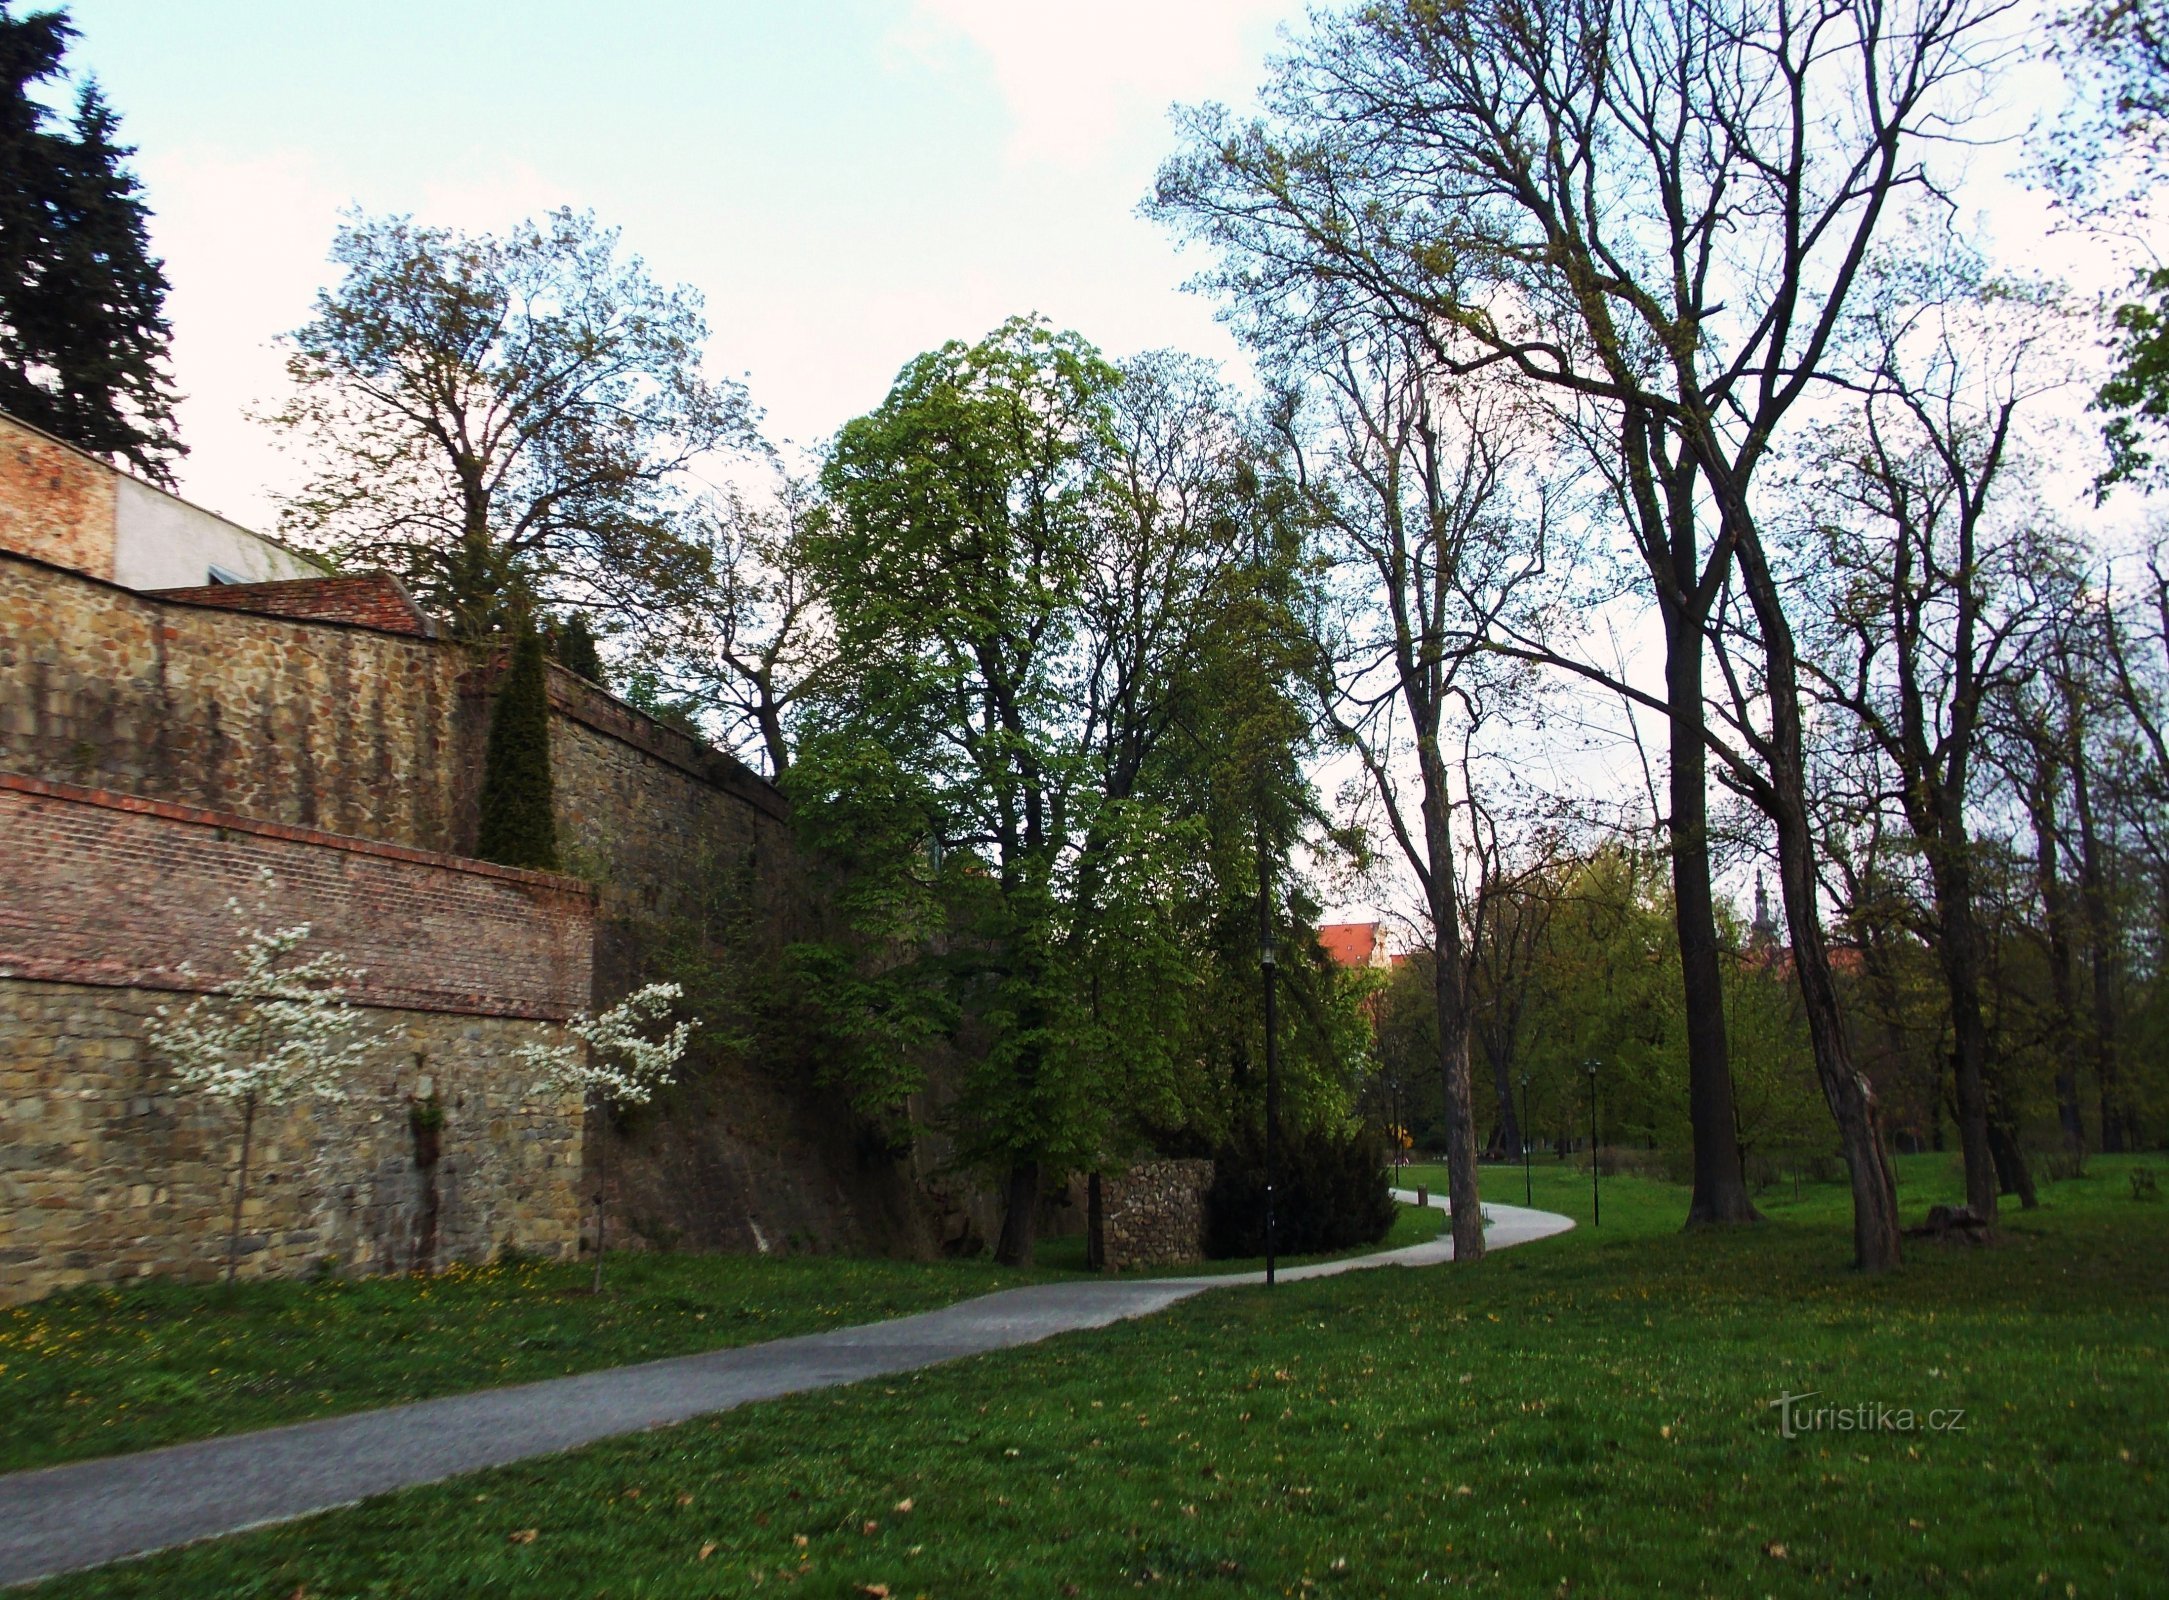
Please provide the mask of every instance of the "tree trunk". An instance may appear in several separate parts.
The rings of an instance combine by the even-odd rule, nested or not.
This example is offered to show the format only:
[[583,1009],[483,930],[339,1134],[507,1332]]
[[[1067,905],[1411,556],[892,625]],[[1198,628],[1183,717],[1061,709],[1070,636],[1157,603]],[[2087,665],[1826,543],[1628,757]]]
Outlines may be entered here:
[[1511,1066],[1508,1052],[1487,1050],[1499,1109],[1497,1154],[1517,1161],[1521,1159],[1524,1133],[1520,1126],[1518,1107],[1514,1098],[1511,1080]]
[[1668,620],[1667,654],[1670,760],[1668,832],[1683,983],[1694,1184],[1686,1223],[1689,1228],[1743,1224],[1762,1220],[1748,1193],[1739,1141],[1708,849],[1702,646],[1700,630],[1684,619]]
[[1740,565],[1762,639],[1770,720],[1767,748],[1767,788],[1760,797],[1776,831],[1781,885],[1796,974],[1820,1083],[1839,1132],[1850,1179],[1854,1211],[1855,1265],[1864,1272],[1882,1272],[1899,1266],[1902,1256],[1894,1172],[1882,1142],[1879,1104],[1873,1087],[1852,1058],[1820,920],[1814,836],[1806,798],[1806,771],[1798,669],[1792,632],[1777,588],[1750,527],[1741,530]]
[[1992,1224],[1996,1218],[1999,1187],[1997,1161],[1991,1148],[1987,1082],[1987,1038],[1980,1005],[1979,935],[1973,908],[1968,844],[1961,831],[1946,825],[1929,844],[1936,904],[1937,952],[1944,980],[1953,1033],[1952,1066],[1968,1207]]
[[243,1122],[242,1139],[232,1212],[224,1282],[230,1286],[236,1278],[240,1236],[252,1145],[253,1124],[257,1107],[256,1095],[243,1095]]
[[1035,1160],[1019,1160],[1012,1163],[1007,1180],[1004,1220],[996,1251],[996,1261],[1003,1266],[1026,1267],[1032,1265],[1036,1242],[1036,1226],[1040,1181],[1040,1167]]
[[2080,836],[2081,895],[2086,925],[2091,971],[2092,1043],[2099,1099],[2100,1147],[2104,1153],[2119,1154],[2126,1152],[2128,1130],[2117,1058],[2115,991],[2116,959],[2103,852],[2093,810],[2089,778],[2083,758],[2073,764],[2073,799]]
[[2073,1158],[2083,1158],[2086,1146],[2076,1067],[2081,1033],[2074,980],[2074,953],[2067,888],[2058,869],[2061,851],[2053,798],[2056,769],[2039,755],[2033,780],[2025,786],[2025,798],[2035,837],[2035,875],[2047,933],[2052,1005],[2055,1014],[2054,1057],[2056,1066],[2054,1082],[2063,1137]]
[[1434,991],[1447,1148],[1448,1200],[1456,1263],[1480,1260],[1485,1250],[1478,1180],[1469,1052],[1471,1025],[1467,995],[1467,977],[1454,884],[1456,868],[1446,772],[1433,737],[1419,746],[1424,792],[1422,809],[1429,863],[1428,897],[1433,933]]
[[1102,1174],[1096,1171],[1089,1174],[1087,1181],[1088,1200],[1087,1209],[1087,1270],[1098,1271],[1105,1270],[1105,1228]]
[[603,1288],[605,1246],[607,1158],[610,1135],[605,1108],[597,1103],[590,1115],[590,1125],[598,1128],[595,1203],[595,1257],[590,1293],[599,1296]]
[[2038,1201],[2029,1166],[2007,1120],[2000,1115],[1990,1118],[1989,1140],[1997,1189],[2001,1192],[2017,1195],[2023,1210],[2035,1209]]

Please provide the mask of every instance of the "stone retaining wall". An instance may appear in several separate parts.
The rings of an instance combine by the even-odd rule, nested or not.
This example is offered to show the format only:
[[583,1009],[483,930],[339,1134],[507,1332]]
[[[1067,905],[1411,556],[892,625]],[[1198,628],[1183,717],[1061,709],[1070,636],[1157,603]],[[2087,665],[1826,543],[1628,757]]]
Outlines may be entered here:
[[1204,1259],[1205,1196],[1214,1178],[1214,1163],[1206,1159],[1141,1161],[1122,1173],[1101,1177],[1102,1262],[1105,1270],[1114,1271],[1130,1267],[1180,1265]]

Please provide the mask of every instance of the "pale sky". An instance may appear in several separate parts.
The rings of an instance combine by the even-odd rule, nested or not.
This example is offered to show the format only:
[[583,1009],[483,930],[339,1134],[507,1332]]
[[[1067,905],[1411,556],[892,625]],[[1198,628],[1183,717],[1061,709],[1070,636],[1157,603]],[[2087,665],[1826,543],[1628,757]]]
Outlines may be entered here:
[[1300,20],[1300,0],[1099,0],[666,0],[604,8],[562,1],[74,0],[75,68],[95,72],[124,120],[169,276],[183,436],[194,452],[178,469],[184,494],[248,524],[272,526],[268,491],[289,469],[247,409],[277,399],[282,377],[272,340],[305,319],[340,211],[352,205],[470,229],[495,229],[559,204],[595,210],[665,281],[690,283],[707,297],[713,370],[745,378],[774,438],[809,444],[878,402],[906,359],[949,338],[974,338],[1013,313],[1039,311],[1117,354],[1169,344],[1239,365],[1232,341],[1181,282],[1200,265],[1134,212],[1171,140],[1170,102],[1249,97],[1282,21]]

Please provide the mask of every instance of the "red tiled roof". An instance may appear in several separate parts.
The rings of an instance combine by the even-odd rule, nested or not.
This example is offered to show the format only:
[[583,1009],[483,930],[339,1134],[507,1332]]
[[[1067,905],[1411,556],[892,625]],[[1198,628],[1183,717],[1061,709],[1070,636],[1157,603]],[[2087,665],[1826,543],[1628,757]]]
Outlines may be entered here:
[[1367,968],[1378,964],[1380,957],[1380,924],[1375,922],[1322,925],[1318,930],[1318,942],[1330,959],[1337,965],[1347,968]]
[[157,598],[298,619],[342,622],[378,630],[427,638],[436,638],[436,626],[396,577],[382,571],[356,576],[197,586],[151,591]]

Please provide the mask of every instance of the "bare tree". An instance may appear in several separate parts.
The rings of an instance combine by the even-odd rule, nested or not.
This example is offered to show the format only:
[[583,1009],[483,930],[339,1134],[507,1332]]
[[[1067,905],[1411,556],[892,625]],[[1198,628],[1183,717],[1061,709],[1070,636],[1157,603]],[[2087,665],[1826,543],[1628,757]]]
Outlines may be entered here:
[[[2020,412],[2064,380],[2041,353],[2063,333],[2054,303],[2041,294],[1984,280],[1977,262],[1959,250],[1938,255],[1934,238],[1883,272],[1857,329],[1863,347],[1849,416],[1816,436],[1807,489],[1823,537],[1808,546],[1807,587],[1825,596],[1826,622],[1805,624],[1803,671],[1815,694],[1849,713],[1894,777],[1890,792],[1928,866],[1927,926],[1944,982],[1953,1036],[1952,1066],[1969,1207],[1993,1221],[2003,1173],[2023,1196],[2032,1192],[2014,1130],[1993,1112],[1998,1086],[1983,1009],[1984,935],[1976,908],[1976,839],[1970,814],[1991,699],[2023,663],[2027,637],[2043,625],[2077,565],[2066,538],[2028,498]],[[1759,685],[1728,675],[1739,726]]]
[[1449,1202],[1457,1262],[1477,1259],[1483,1250],[1470,1079],[1471,1006],[1463,876],[1466,845],[1455,833],[1470,796],[1455,784],[1455,737],[1484,718],[1512,666],[1481,649],[1495,616],[1523,602],[1544,568],[1545,538],[1516,520],[1531,486],[1515,452],[1525,421],[1509,388],[1448,385],[1421,343],[1389,323],[1377,322],[1321,351],[1313,375],[1330,421],[1311,488],[1337,592],[1328,627],[1320,702],[1340,742],[1358,759],[1397,851],[1417,882],[1429,939],[1447,1145]]
[[[1736,561],[1761,635],[1767,719],[1748,746],[1717,751],[1774,824],[1791,940],[1820,1078],[1852,1168],[1857,1261],[1872,1270],[1899,1260],[1895,1186],[1880,1140],[1874,1091],[1851,1059],[1820,922],[1796,653],[1783,593],[1762,538],[1754,482],[1781,425],[1830,360],[1841,316],[1896,196],[1931,185],[1927,152],[1961,136],[2006,0],[1477,0],[1449,7],[1397,0],[1321,21],[1267,87],[1268,122],[1241,129],[1213,108],[1188,118],[1188,151],[1161,171],[1156,207],[1224,252],[1215,282],[1243,307],[1321,319],[1356,301],[1387,307],[1454,372],[1502,367],[1593,411],[1606,430],[1668,646],[1667,695],[1645,698],[1672,719],[1674,861],[1690,863],[1681,904],[1693,898],[1692,863],[1707,854],[1694,778],[1703,736],[1698,635]],[[1735,1129],[1716,1125],[1722,1046],[1705,1039],[1693,1066],[1697,1159],[1738,1161]],[[1704,933],[1682,910],[1683,958],[1704,967]],[[1706,1015],[1710,999],[1689,988],[1690,1014]]]

